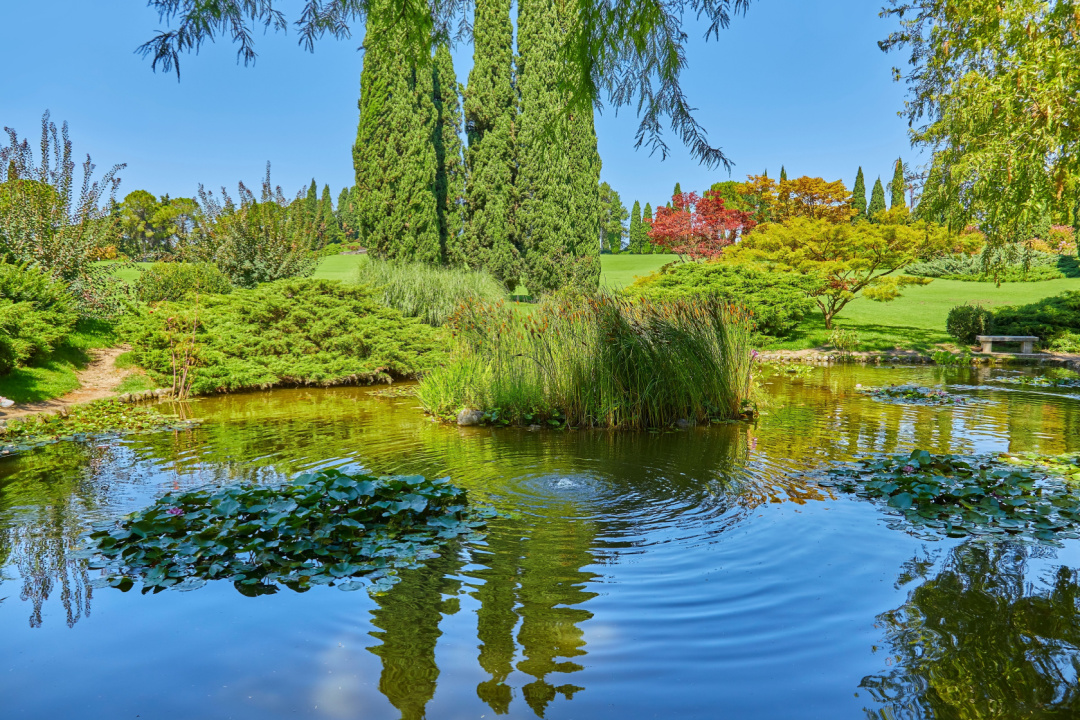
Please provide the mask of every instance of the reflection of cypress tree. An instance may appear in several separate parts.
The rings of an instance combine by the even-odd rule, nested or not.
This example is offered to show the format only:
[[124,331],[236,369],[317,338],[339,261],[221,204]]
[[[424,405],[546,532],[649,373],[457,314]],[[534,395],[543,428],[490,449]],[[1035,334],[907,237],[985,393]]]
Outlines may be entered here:
[[434,695],[439,672],[435,659],[435,648],[441,633],[438,626],[443,615],[453,615],[459,608],[457,598],[443,599],[444,594],[456,595],[461,584],[453,578],[461,564],[454,548],[447,548],[441,557],[416,570],[402,571],[400,582],[386,594],[375,598],[380,609],[372,611],[374,625],[384,631],[370,633],[383,643],[368,650],[381,658],[383,667],[378,688],[401,713],[403,720],[424,719],[426,705]]
[[491,677],[477,686],[477,695],[497,714],[507,714],[512,698],[512,689],[504,683],[512,671],[516,648],[513,635],[518,618],[515,608],[521,550],[520,529],[503,527],[492,524],[489,528],[487,542],[489,550],[486,557],[474,555],[476,561],[485,568],[469,575],[483,582],[472,594],[481,605],[477,612],[478,636],[480,643],[479,664]]
[[526,702],[538,716],[543,717],[547,705],[560,693],[569,699],[582,688],[571,684],[553,685],[546,677],[551,673],[571,673],[584,669],[579,664],[562,659],[585,655],[583,632],[577,625],[593,616],[591,612],[577,606],[597,595],[583,588],[595,575],[579,569],[593,562],[589,549],[594,538],[594,530],[589,523],[552,520],[573,514],[573,508],[554,508],[551,516],[533,527],[521,558],[520,588],[519,592],[521,625],[518,635],[525,659],[517,664],[518,669],[536,678],[522,688]]

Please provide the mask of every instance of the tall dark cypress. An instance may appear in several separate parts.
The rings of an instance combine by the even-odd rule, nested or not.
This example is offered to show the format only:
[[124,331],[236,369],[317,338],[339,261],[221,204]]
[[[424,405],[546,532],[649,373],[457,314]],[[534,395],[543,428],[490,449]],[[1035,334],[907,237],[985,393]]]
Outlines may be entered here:
[[450,52],[447,44],[438,44],[433,64],[433,87],[436,116],[436,130],[434,136],[436,156],[436,193],[440,240],[446,259],[454,265],[466,265],[463,231],[466,176],[461,138],[462,116],[459,88]]
[[324,243],[340,243],[343,239],[343,235],[341,227],[338,221],[333,207],[329,185],[324,186],[319,204],[318,223],[322,229]]
[[303,205],[305,216],[309,222],[318,223],[319,209],[319,199],[317,186],[316,182],[313,178],[308,189]]
[[641,254],[647,239],[644,234],[645,229],[642,220],[642,215],[639,201],[635,200],[631,210],[629,232],[629,241],[628,252],[635,254]]
[[865,182],[862,168],[859,166],[852,194],[851,206],[855,213],[852,219],[854,221],[862,219],[866,219],[867,209],[867,202]]
[[780,181],[784,181],[788,180],[785,167],[782,165],[779,178]]
[[880,177],[878,177],[873,187],[870,202],[867,211],[867,215],[871,221],[875,221],[877,214],[886,210],[884,187],[883,187]]
[[361,79],[360,117],[354,155],[357,185],[357,220],[363,241],[372,255],[382,258],[438,263],[442,257],[436,199],[435,114],[431,67],[408,61],[408,57],[423,56],[423,47],[413,54],[402,51],[408,37],[393,0],[372,0],[368,14]]
[[891,196],[891,201],[890,208],[906,207],[905,196],[905,180],[902,159],[898,158],[895,165],[893,178],[890,184]]
[[517,186],[520,205],[516,221],[524,257],[525,280],[532,294],[545,293],[566,285],[596,288],[599,278],[599,164],[591,106],[568,113],[566,93],[559,89],[567,65],[558,57],[560,41],[567,29],[555,0],[519,0],[517,79],[520,101]]
[[641,252],[645,254],[653,254],[660,251],[652,241],[648,234],[652,227],[653,214],[650,202],[646,204],[643,211],[642,218],[643,231],[645,239],[645,243]]
[[466,157],[469,179],[466,189],[465,259],[472,266],[485,268],[512,292],[521,276],[520,251],[514,225],[516,206],[516,100],[513,82],[513,30],[510,15],[510,0],[477,0],[473,25],[474,63],[464,95],[464,110],[468,146]]

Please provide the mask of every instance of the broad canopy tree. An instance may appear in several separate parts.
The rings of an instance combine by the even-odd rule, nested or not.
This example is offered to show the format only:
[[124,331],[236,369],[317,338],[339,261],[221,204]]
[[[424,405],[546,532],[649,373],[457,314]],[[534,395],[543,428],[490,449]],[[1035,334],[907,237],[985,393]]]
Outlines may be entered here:
[[666,252],[675,253],[684,259],[688,257],[695,260],[717,258],[742,235],[754,229],[755,223],[750,212],[727,209],[719,193],[709,190],[703,198],[692,192],[673,195],[670,207],[658,206],[655,217],[649,224],[649,238]]
[[906,286],[928,284],[928,279],[895,274],[916,259],[942,251],[949,245],[949,237],[944,228],[922,221],[912,222],[905,208],[882,214],[880,222],[835,223],[822,219],[795,217],[784,223],[772,223],[759,227],[731,251],[733,259],[758,261],[781,270],[796,272],[817,280],[817,288],[810,293],[823,314],[826,327],[831,329],[834,317],[859,294],[876,301],[889,301],[899,297]]

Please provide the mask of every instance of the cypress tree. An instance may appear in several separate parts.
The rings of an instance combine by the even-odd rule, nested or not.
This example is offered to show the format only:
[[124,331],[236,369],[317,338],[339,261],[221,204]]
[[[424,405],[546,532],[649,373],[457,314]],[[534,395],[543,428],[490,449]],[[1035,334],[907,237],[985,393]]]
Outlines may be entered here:
[[513,31],[510,16],[510,0],[477,0],[473,25],[474,63],[464,95],[464,111],[468,146],[466,157],[469,179],[466,190],[465,260],[472,266],[485,268],[512,292],[521,276],[520,252],[514,226],[514,212],[516,208],[516,102],[513,81]]
[[782,164],[782,168],[781,168],[779,180],[782,182],[788,180],[785,167]]
[[642,218],[641,209],[639,201],[635,200],[632,208],[630,217],[629,238],[628,252],[635,254],[641,254],[645,243],[647,239],[644,234],[644,226],[642,222]]
[[651,205],[647,202],[643,211],[642,222],[642,231],[644,238],[643,248],[641,252],[644,254],[651,254],[655,253],[659,250],[647,235],[651,229],[651,223],[653,216]]
[[308,189],[303,205],[304,212],[305,216],[308,221],[317,223],[319,214],[319,199],[317,186],[316,182],[313,178]]
[[878,177],[873,188],[867,214],[871,221],[875,221],[876,215],[886,209],[884,189],[880,177]]
[[853,221],[866,218],[867,208],[867,202],[864,175],[861,166],[859,166],[852,194],[851,206],[855,213]]
[[667,207],[671,208],[675,197],[682,194],[680,183],[676,182],[673,190],[672,197],[672,201],[667,203]]
[[895,165],[893,178],[890,184],[891,194],[891,201],[890,208],[906,207],[905,196],[905,180],[902,159],[898,158]]
[[409,38],[391,0],[372,0],[368,14],[361,79],[360,116],[354,154],[357,195],[356,211],[358,230],[370,253],[375,257],[437,263],[441,257],[436,196],[435,117],[432,68],[407,61],[408,54],[401,50]]
[[434,137],[436,158],[436,195],[440,240],[446,259],[456,265],[466,265],[463,235],[466,174],[461,140],[462,114],[457,80],[448,46],[441,42],[436,49],[433,67],[433,87],[436,116],[436,129]]
[[324,185],[320,202],[318,222],[322,229],[323,237],[324,242],[328,244],[333,243],[340,243],[343,239],[343,234],[339,223],[335,214],[332,202],[329,185]]

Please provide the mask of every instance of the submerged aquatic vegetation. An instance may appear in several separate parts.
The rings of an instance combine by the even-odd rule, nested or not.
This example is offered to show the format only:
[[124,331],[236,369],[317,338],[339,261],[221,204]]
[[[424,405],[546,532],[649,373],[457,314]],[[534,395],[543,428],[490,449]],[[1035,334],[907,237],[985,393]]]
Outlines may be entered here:
[[1035,376],[1018,375],[1014,376],[995,377],[992,381],[1009,384],[1014,384],[1035,387],[1080,387],[1080,378],[1074,377],[1057,377]]
[[462,306],[450,323],[456,344],[451,363],[426,375],[417,389],[419,398],[429,412],[440,417],[455,415],[461,410],[498,411],[498,418],[518,425],[556,420],[558,425],[624,428],[663,428],[680,421],[693,423],[736,418],[747,412],[751,391],[752,355],[751,345],[752,319],[745,310],[709,298],[669,302],[633,301],[604,294],[591,297],[563,298],[544,302],[525,318],[504,305],[473,304]]
[[87,440],[118,436],[130,433],[191,428],[194,422],[163,413],[151,406],[123,403],[117,400],[102,400],[91,403],[73,406],[62,414],[33,416],[12,420],[0,432],[0,456],[30,449],[36,446],[61,440]]
[[879,387],[864,387],[860,385],[855,386],[860,393],[882,401],[906,404],[929,405],[965,405],[976,401],[971,398],[952,394],[940,388],[932,388],[920,386],[913,384],[904,384]]
[[455,539],[474,539],[493,511],[469,507],[466,492],[444,479],[430,480],[420,476],[386,476],[352,475],[332,469],[303,474],[286,484],[269,486],[246,483],[164,496],[149,507],[118,522],[97,526],[89,538],[92,549],[99,556],[89,567],[106,571],[99,584],[128,590],[140,579],[143,592],[172,588],[190,591],[214,579],[231,580],[241,593],[251,595],[274,593],[280,584],[301,593],[315,585],[334,585],[346,591],[367,587],[378,593],[397,583],[397,570],[418,567],[426,560],[437,556],[440,547]]
[[1014,465],[1032,468],[1063,476],[1072,481],[1080,482],[1080,453],[1070,453],[1058,455],[1047,455],[1031,452],[1003,456],[1004,461]]
[[963,537],[969,535],[1005,535],[1048,542],[1069,538],[1080,538],[1080,496],[1073,487],[1056,477],[1006,463],[995,457],[983,456],[934,455],[924,450],[917,450],[908,455],[879,455],[833,467],[817,479],[820,484],[884,504],[892,514],[901,516],[912,528],[929,531],[934,536]]

